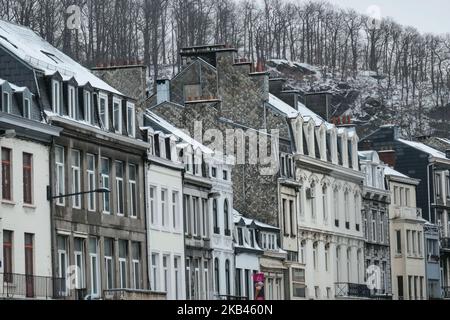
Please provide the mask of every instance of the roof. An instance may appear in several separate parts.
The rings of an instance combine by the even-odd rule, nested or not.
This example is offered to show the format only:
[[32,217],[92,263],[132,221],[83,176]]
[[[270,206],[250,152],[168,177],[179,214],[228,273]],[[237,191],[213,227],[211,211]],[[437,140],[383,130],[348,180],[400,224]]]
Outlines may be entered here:
[[409,180],[409,177],[399,172],[388,166],[386,166],[385,169],[385,175],[388,176],[392,176],[404,178],[408,178]]
[[398,139],[398,141],[418,150],[428,154],[434,158],[448,160],[443,152],[441,152],[422,143],[404,140],[405,139]]
[[6,83],[8,83],[12,90],[16,92],[23,92],[28,89],[25,87],[20,87],[9,82],[5,80],[0,78],[0,86]]
[[95,88],[123,96],[124,95],[93,74],[86,68],[81,65],[77,62],[54,47],[29,28],[0,20],[0,45],[11,53],[27,63],[32,67],[36,69],[41,70],[47,75],[53,75],[58,71],[66,82],[73,77],[81,87],[89,83]]
[[148,119],[175,136],[192,146],[194,150],[200,149],[203,153],[211,155],[215,153],[209,148],[200,143],[181,130],[149,110],[147,110],[145,115]]
[[299,112],[283,101],[272,94],[269,94],[269,99],[268,103],[273,107],[285,115],[290,118],[296,118],[299,114]]

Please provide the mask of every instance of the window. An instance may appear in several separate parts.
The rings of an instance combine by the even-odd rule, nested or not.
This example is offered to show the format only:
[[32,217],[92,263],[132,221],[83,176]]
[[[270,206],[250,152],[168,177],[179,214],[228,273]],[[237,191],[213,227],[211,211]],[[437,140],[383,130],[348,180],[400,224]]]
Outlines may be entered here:
[[170,288],[170,256],[164,254],[162,262],[163,266],[163,286],[162,291],[168,293]]
[[116,134],[117,133],[121,134],[122,132],[122,119],[121,104],[121,100],[114,98],[113,101],[113,123]]
[[215,198],[213,201],[213,214],[214,232],[216,234],[220,234],[220,228],[218,224],[218,212],[217,201]]
[[230,261],[227,259],[225,263],[225,269],[226,287],[226,295],[229,296],[231,295],[231,286]]
[[291,200],[289,202],[289,208],[290,226],[290,231],[292,236],[294,236],[296,235],[295,226],[295,213],[294,202],[295,201]]
[[436,197],[439,198],[440,198],[442,193],[441,186],[441,176],[440,174],[436,174],[435,177],[435,189]]
[[85,120],[87,123],[92,124],[93,122],[92,106],[92,102],[91,93],[88,91],[84,91],[84,114]]
[[322,189],[322,200],[323,216],[323,220],[325,224],[327,223],[328,219],[328,206],[327,201],[328,203],[327,196],[328,191],[326,185],[324,185]]
[[[57,238],[58,263],[58,274],[59,278],[66,279],[67,273],[68,262],[67,249],[67,237],[58,235]],[[65,292],[65,281],[63,281],[63,285],[64,287],[63,291]]]
[[333,203],[335,222],[335,226],[338,227],[339,227],[340,223],[339,210],[339,202],[338,200],[339,196],[338,191],[336,188],[333,192]]
[[116,199],[117,197],[116,206],[116,211],[117,215],[122,216],[124,215],[124,166],[123,162],[117,161],[115,162],[116,174]]
[[347,190],[344,195],[344,203],[345,217],[346,229],[350,229],[350,211],[349,194]]
[[410,255],[411,255],[412,250],[411,245],[411,231],[409,230],[407,230],[407,240],[406,238],[407,242],[407,254]]
[[408,188],[406,189],[405,190],[405,205],[408,207],[410,207],[410,189]]
[[373,211],[372,214],[372,241],[375,242],[376,242],[377,238],[376,217],[376,211]]
[[228,171],[224,170],[223,171],[223,180],[227,181],[228,179]]
[[229,207],[228,200],[225,200],[224,203],[224,220],[225,234],[226,236],[230,236],[231,234],[229,223]]
[[403,280],[403,276],[397,276],[397,282],[398,294],[398,298],[399,300],[403,300],[404,298],[404,289]]
[[[316,216],[317,218],[316,211],[316,198],[312,196],[310,197],[311,211],[311,219],[314,221],[316,221]],[[309,191],[313,194],[315,194],[316,188],[315,184],[313,182],[311,185],[311,191]]]
[[149,196],[150,200],[149,205],[150,215],[150,219],[151,225],[155,226],[157,223],[156,195],[156,187],[152,186],[150,186],[149,191]]
[[317,270],[318,268],[318,256],[317,258],[318,252],[318,245],[319,244],[315,243],[313,245],[313,266],[314,270]]
[[85,283],[84,250],[84,243],[83,239],[79,238],[75,238],[74,241],[74,254],[76,267],[77,267],[75,275],[76,288],[79,289],[84,289],[85,287]]
[[168,215],[167,196],[168,192],[166,189],[162,189],[161,192],[161,226],[165,228],[169,226]]
[[12,149],[3,148],[1,149],[2,159],[2,198],[3,200],[12,201]]
[[[25,265],[25,275],[33,277],[34,275],[34,234],[25,233],[24,237],[24,241]],[[34,293],[34,287],[32,283],[28,282],[26,284],[26,297],[29,298],[34,298],[35,294]]]
[[360,199],[359,194],[356,194],[354,198],[355,219],[355,223],[356,231],[360,231],[361,223],[361,216],[360,203]]
[[108,104],[108,99],[106,95],[102,94],[100,94],[99,97],[99,114],[100,122],[102,126],[105,130],[109,130],[109,123]]
[[384,238],[385,234],[384,225],[384,219],[385,215],[384,213],[380,213],[380,243],[384,243],[385,239]]
[[243,232],[242,228],[239,228],[237,229],[238,233],[238,244],[241,246],[245,245],[244,244],[243,236]]
[[417,255],[417,242],[416,244],[417,237],[417,233],[416,231],[412,231],[411,235],[412,239],[412,252],[414,256]]
[[292,272],[293,290],[293,296],[299,298],[305,298],[306,296],[305,275],[305,271],[304,269],[292,268]]
[[132,274],[133,288],[136,289],[141,289],[141,256],[140,243],[138,242],[132,242]]
[[129,168],[128,192],[129,202],[128,200],[129,206],[129,216],[133,218],[137,218],[137,191],[136,187],[137,185],[136,181],[137,173],[136,166],[131,164],[130,163]]
[[128,288],[127,285],[127,275],[128,255],[128,241],[124,240],[119,240],[119,268],[120,284],[120,288]]
[[127,131],[129,136],[131,137],[135,137],[135,106],[133,103],[127,102]]
[[330,260],[329,262],[330,256],[330,246],[328,243],[325,247],[325,271],[328,272],[329,272],[329,266]]
[[220,275],[219,271],[220,267],[219,264],[219,260],[220,259],[216,258],[214,260],[214,270],[215,286],[215,290],[216,294],[220,294]]
[[160,289],[159,278],[160,277],[159,272],[159,254],[155,253],[152,253],[151,257],[152,275],[152,290],[157,291],[161,290]]
[[190,235],[192,234],[191,225],[191,205],[190,196],[188,195],[184,195],[184,207],[183,205],[184,213],[184,227],[185,233],[186,235]]
[[447,199],[450,199],[450,176],[447,176],[446,179],[446,187]]
[[402,247],[401,234],[401,230],[397,230],[395,231],[396,233],[396,253],[398,254],[402,254]]
[[217,168],[213,167],[212,166],[211,173],[212,177],[215,178],[217,177]]
[[3,92],[3,107],[2,111],[6,113],[10,113],[10,94],[7,92]]
[[180,300],[181,298],[181,257],[174,257],[174,269],[175,293],[175,297],[174,295],[175,300]]
[[418,233],[417,231],[417,237],[418,251],[418,255],[421,257],[423,255],[422,240],[423,239],[422,236],[423,233],[419,231]]
[[298,261],[302,264],[306,264],[306,241],[302,241],[300,245],[300,261]]
[[75,91],[75,87],[71,86],[69,86],[68,89],[68,105],[69,117],[76,120],[77,118],[76,96]]
[[[65,170],[64,165],[65,167],[64,148],[62,147],[55,147],[55,152],[56,174],[56,196],[60,196],[64,195],[65,189]],[[58,198],[57,201],[57,205],[64,206],[65,202],[64,198]]]
[[199,258],[195,259],[194,260],[194,300],[198,300],[200,299],[201,281],[200,266],[201,268],[201,259]]
[[29,205],[33,204],[33,155],[27,153],[23,153],[23,200],[25,204],[29,204]]
[[409,300],[414,300],[413,293],[413,278],[412,276],[408,276],[408,280],[409,296]]
[[[101,172],[102,184],[103,188],[110,190],[110,162],[108,158],[102,158],[101,161],[101,167],[102,171]],[[110,194],[111,193],[107,192],[103,194],[103,213],[110,214],[111,210],[110,209]]]
[[95,238],[90,238],[89,241],[89,262],[90,266],[91,282],[91,293],[94,297],[98,297],[100,289],[99,291],[100,286],[99,284],[100,280],[99,273],[98,248],[98,240]]
[[190,85],[185,85],[184,88],[184,95],[185,101],[191,101],[199,99],[201,96],[201,86],[198,84],[194,84]]
[[236,280],[236,297],[240,298],[241,296],[242,298],[242,269],[236,268],[235,272],[236,274],[235,278]]
[[80,155],[80,151],[76,150],[72,150],[71,152],[71,156],[72,186],[72,193],[78,193],[78,195],[73,196],[72,201],[73,208],[80,209],[81,207],[81,195],[79,194],[81,191],[81,171],[80,166],[81,162]]
[[201,230],[200,223],[200,219],[201,221],[200,214],[199,199],[198,197],[194,197],[192,198],[193,202],[193,232],[194,236],[200,236]]
[[289,236],[289,233],[290,229],[288,225],[287,208],[287,201],[286,199],[282,199],[282,212],[283,220],[284,234],[285,236]]
[[52,106],[54,114],[63,115],[63,111],[61,107],[61,99],[60,82],[53,80],[52,83]]
[[[95,155],[89,154],[87,154],[87,177],[88,191],[94,191],[96,188],[96,183],[95,162]],[[95,193],[92,192],[87,195],[88,199],[88,210],[92,212],[96,211],[96,197]]]
[[113,258],[114,254],[114,239],[106,238],[105,237],[104,244],[104,249],[105,269],[106,285],[106,289],[113,289],[114,287],[114,278],[115,278]]
[[5,275],[5,282],[9,283],[13,281],[12,277],[13,269],[13,262],[12,264],[13,256],[13,232],[11,231],[3,230],[3,272]]
[[202,229],[202,234],[204,238],[207,238],[208,236],[209,223],[208,220],[208,203],[206,199],[202,199],[202,222],[203,220]]
[[205,300],[209,299],[209,274],[208,261],[204,261],[204,266],[203,273],[204,277],[203,281],[204,287],[203,285],[204,298]]
[[31,100],[27,98],[24,98],[23,115],[24,118],[31,119]]

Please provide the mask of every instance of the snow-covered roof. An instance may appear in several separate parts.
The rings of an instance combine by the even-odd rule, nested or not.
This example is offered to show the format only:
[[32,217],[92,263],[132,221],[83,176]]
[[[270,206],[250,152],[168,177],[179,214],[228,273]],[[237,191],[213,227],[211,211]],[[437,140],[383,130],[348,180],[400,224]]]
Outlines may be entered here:
[[450,140],[449,139],[441,138],[437,138],[438,140],[446,144],[449,144],[450,146]]
[[12,90],[16,92],[23,92],[28,88],[24,87],[20,87],[3,79],[0,79],[0,86],[4,84],[4,83],[8,83]]
[[409,146],[426,153],[430,155],[435,158],[448,160],[443,152],[441,152],[422,143],[404,140],[405,139],[398,139],[398,141],[403,143]]
[[42,70],[47,75],[52,75],[59,72],[65,81],[74,78],[81,87],[89,82],[94,88],[117,94],[124,95],[93,74],[86,68],[81,65],[77,62],[54,47],[29,28],[7,22],[0,19],[0,45],[10,52],[36,69]]
[[194,150],[200,149],[203,153],[211,155],[215,152],[192,138],[187,134],[167,121],[152,112],[147,110],[145,116],[150,120],[156,123],[183,141],[187,143],[192,146]]
[[296,118],[299,114],[299,112],[283,101],[272,94],[269,94],[269,101],[268,103],[273,107],[278,110],[289,118]]
[[385,175],[388,176],[392,176],[404,178],[409,178],[409,177],[399,172],[388,166],[386,166],[385,171]]

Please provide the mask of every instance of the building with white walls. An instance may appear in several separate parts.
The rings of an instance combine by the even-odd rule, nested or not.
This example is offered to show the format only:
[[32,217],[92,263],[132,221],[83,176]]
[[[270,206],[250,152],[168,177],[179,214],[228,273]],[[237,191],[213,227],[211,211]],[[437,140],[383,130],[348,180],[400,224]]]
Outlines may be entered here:
[[426,255],[424,231],[424,226],[426,222],[422,217],[422,211],[416,206],[416,188],[420,182],[405,175],[387,166],[385,173],[387,187],[391,195],[391,202],[389,210],[390,227],[390,246],[392,281],[392,292],[394,300],[422,300],[427,299],[426,270]]
[[1,184],[0,191],[0,298],[36,298],[43,299],[60,298],[55,289],[62,283],[52,279],[51,228],[50,203],[47,198],[47,186],[50,181],[50,145],[53,138],[59,136],[61,129],[47,125],[41,122],[41,118],[35,98],[26,87],[19,87],[0,79],[1,108],[0,115]]

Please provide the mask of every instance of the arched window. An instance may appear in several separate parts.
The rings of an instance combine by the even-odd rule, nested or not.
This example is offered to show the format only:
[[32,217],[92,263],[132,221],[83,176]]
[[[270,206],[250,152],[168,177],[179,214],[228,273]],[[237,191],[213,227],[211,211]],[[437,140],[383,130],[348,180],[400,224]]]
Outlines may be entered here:
[[228,236],[231,234],[229,226],[229,206],[228,201],[229,200],[225,199],[224,204],[224,221],[225,235]]
[[215,198],[213,201],[213,215],[214,233],[216,234],[220,234],[220,229],[218,223],[218,214],[217,201]]
[[219,265],[219,259],[217,258],[215,258],[214,263],[214,268],[215,286],[215,290],[218,295],[220,294],[220,282]]
[[225,265],[225,269],[226,283],[226,292],[227,296],[230,296],[231,294],[231,283],[230,266],[230,262],[227,258]]

